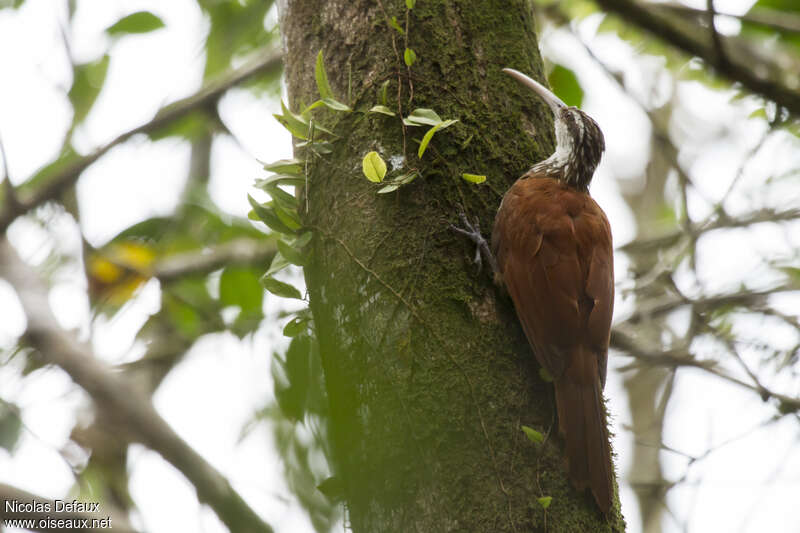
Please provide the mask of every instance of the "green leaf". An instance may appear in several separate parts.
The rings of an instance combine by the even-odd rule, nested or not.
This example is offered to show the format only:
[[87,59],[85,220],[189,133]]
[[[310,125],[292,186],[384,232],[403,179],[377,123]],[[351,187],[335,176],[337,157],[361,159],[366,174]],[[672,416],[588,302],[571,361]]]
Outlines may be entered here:
[[261,285],[268,291],[277,296],[287,298],[302,299],[302,295],[298,289],[291,285],[280,281],[270,276],[265,275],[261,279]]
[[321,107],[325,105],[322,99],[319,99],[314,102],[305,108],[301,114],[301,115],[305,116],[309,114],[309,112],[317,108]]
[[258,218],[261,221],[274,231],[285,234],[290,235],[296,232],[284,222],[283,217],[279,216],[276,207],[272,202],[265,204],[260,204],[248,194],[248,199],[255,214]]
[[306,258],[303,253],[281,240],[277,240],[277,246],[279,251],[284,258],[290,263],[299,266],[303,266],[307,263]]
[[283,335],[289,337],[294,337],[307,330],[308,318],[296,316],[286,324],[283,330]]
[[401,185],[397,183],[393,182],[383,187],[376,192],[379,194],[383,194],[391,192],[398,189]]
[[466,173],[462,173],[462,179],[471,183],[478,184],[482,183],[486,181],[486,175],[479,175]]
[[73,83],[68,93],[68,97],[73,107],[74,112],[73,121],[73,125],[80,123],[85,119],[92,107],[104,84],[110,59],[110,55],[106,54],[99,60],[74,66],[73,74]]
[[748,117],[749,118],[760,118],[766,120],[768,120],[767,114],[765,108],[761,107],[753,111]]
[[266,191],[272,198],[275,203],[282,209],[288,211],[296,211],[298,204],[298,202],[295,196],[273,184],[266,187]]
[[574,72],[560,65],[555,65],[548,77],[548,81],[553,91],[562,101],[569,106],[573,106],[580,107],[584,93]]
[[138,34],[150,32],[166,26],[161,19],[149,11],[140,11],[124,17],[109,27],[105,30],[108,35],[114,37],[130,34]]
[[365,155],[362,161],[362,170],[367,179],[375,183],[380,183],[386,175],[387,169],[386,164],[376,151],[371,151]]
[[302,172],[303,162],[296,159],[283,159],[264,165],[265,170],[278,173],[291,174],[295,174],[302,177]]
[[390,116],[394,117],[395,116],[395,112],[391,110],[391,109],[384,105],[377,105],[372,107],[369,111],[375,113],[379,113]]
[[550,496],[545,496],[537,499],[538,503],[540,504],[543,509],[547,509],[550,505],[552,501],[552,497]]
[[404,52],[404,61],[407,66],[410,67],[414,64],[417,58],[416,54],[412,48],[406,48]]
[[277,252],[274,256],[269,268],[265,274],[265,276],[271,276],[287,267],[290,264],[288,260],[279,253],[281,252]]
[[330,135],[335,135],[331,131],[318,124],[317,122],[311,122],[309,118],[293,113],[281,101],[282,115],[272,114],[294,137],[303,140],[307,140],[316,132],[324,133]]
[[404,123],[409,126],[419,126],[424,125],[435,126],[443,122],[443,121],[436,112],[431,109],[419,108],[414,110],[404,119]]
[[223,305],[230,306],[238,306],[243,313],[260,312],[261,310],[263,298],[263,290],[259,281],[259,278],[252,269],[240,267],[226,267],[221,274],[219,287],[220,295],[220,301]]
[[406,7],[410,10],[412,10],[415,6],[416,0],[407,0],[405,1]]
[[527,426],[522,425],[521,428],[524,433],[525,433],[529,440],[535,443],[542,443],[544,439],[542,433]]
[[296,210],[287,208],[276,202],[271,202],[267,205],[273,210],[280,221],[290,229],[290,234],[294,235],[298,229],[302,228],[302,223]]
[[350,112],[351,108],[343,103],[339,102],[332,98],[324,98],[320,101],[327,107],[335,111]]
[[[312,121],[314,122],[309,122],[311,135],[315,135],[317,132],[327,134],[332,136],[336,136],[333,132],[326,128],[320,125],[318,121]],[[315,139],[315,142],[319,142],[318,139]]]
[[392,16],[389,22],[390,26],[396,30],[402,35],[406,33],[405,32],[398,22],[396,16]]
[[418,171],[413,171],[408,173],[400,175],[385,186],[376,192],[383,194],[391,192],[397,189],[402,186],[410,183],[420,175]]
[[273,114],[273,116],[295,137],[300,139],[307,140],[310,127],[309,122],[300,115],[296,115],[289,110],[281,100],[282,115]]
[[303,233],[303,234],[296,238],[292,245],[295,248],[300,249],[304,247],[312,240],[313,234],[310,230]]
[[418,171],[413,171],[402,175],[395,179],[395,183],[396,182],[402,185],[408,184],[421,175]]
[[[261,2],[249,0],[235,1],[204,0],[196,3],[202,10],[208,25],[208,31],[204,46],[206,55],[204,79],[208,80],[228,70],[232,65],[234,58],[240,58],[274,45],[276,34],[265,29],[265,16],[274,3],[270,1]],[[264,80],[271,78],[272,91],[279,92],[279,82],[274,70],[270,72],[265,72]],[[161,4],[168,4],[173,2],[161,2]]]
[[279,184],[297,186],[301,186],[305,184],[305,179],[299,176],[284,174],[276,174],[263,178],[257,178],[255,182],[255,187],[266,191],[269,188],[274,185]]
[[[182,279],[169,284],[163,291],[163,304],[171,323],[176,329],[178,333],[187,337],[193,339],[205,332],[206,328],[210,327],[208,312],[215,309],[219,303],[211,298],[205,279],[200,277]],[[203,315],[200,314],[199,310],[203,310]]]
[[544,367],[540,367],[539,372],[538,372],[541,379],[545,382],[549,383],[554,381],[553,377],[550,374]]
[[446,128],[459,121],[456,119],[449,119],[434,126],[427,131],[422,140],[419,147],[418,152],[418,157],[421,158],[426,150],[429,143],[433,136],[438,130]]
[[320,95],[323,100],[327,98],[329,99],[333,99],[333,92],[332,92],[324,65],[323,53],[321,49],[316,57],[315,76],[318,90]]

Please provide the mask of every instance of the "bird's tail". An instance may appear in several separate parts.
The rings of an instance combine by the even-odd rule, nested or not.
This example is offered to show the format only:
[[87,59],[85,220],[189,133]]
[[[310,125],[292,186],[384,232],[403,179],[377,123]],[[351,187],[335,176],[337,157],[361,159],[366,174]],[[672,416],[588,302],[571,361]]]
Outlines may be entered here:
[[574,382],[566,375],[555,382],[555,390],[560,432],[565,441],[570,478],[574,486],[581,491],[589,487],[601,511],[607,516],[612,504],[613,494],[613,469],[604,402],[599,379],[593,379],[591,384],[582,384]]

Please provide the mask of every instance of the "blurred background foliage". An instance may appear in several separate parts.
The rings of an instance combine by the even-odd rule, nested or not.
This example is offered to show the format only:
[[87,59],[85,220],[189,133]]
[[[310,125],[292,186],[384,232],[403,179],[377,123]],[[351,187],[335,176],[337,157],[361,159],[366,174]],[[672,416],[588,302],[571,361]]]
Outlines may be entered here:
[[[705,474],[701,464],[738,441],[781,424],[783,442],[796,442],[800,432],[800,328],[798,324],[800,180],[800,3],[793,0],[662,2],[615,0],[539,0],[532,2],[548,67],[548,82],[566,103],[586,107],[604,126],[610,149],[604,171],[614,184],[606,195],[627,225],[616,225],[618,300],[611,361],[627,397],[628,414],[622,415],[627,453],[618,466],[628,507],[623,507],[632,531],[694,530],[693,513]],[[84,338],[129,312],[146,289],[158,291],[158,305],[140,325],[129,351],[136,356],[114,362],[116,371],[150,397],[189,351],[207,336],[227,332],[246,343],[261,331],[272,334],[271,376],[274,392],[262,405],[253,405],[242,437],[262,425],[270,428],[288,485],[318,532],[331,531],[343,517],[326,464],[327,404],[319,354],[308,313],[264,291],[259,281],[276,254],[277,237],[265,227],[223,207],[210,189],[213,147],[223,139],[242,144],[220,112],[220,99],[235,90],[277,103],[281,92],[280,36],[274,2],[251,0],[196,0],[203,19],[202,68],[193,94],[164,105],[154,116],[97,144],[87,143],[83,128],[115,67],[113,52],[120,43],[170,29],[156,9],[127,11],[104,29],[104,44],[94,57],[75,59],[71,44],[74,18],[84,0],[68,0],[60,25],[62,50],[71,65],[70,85],[63,88],[72,113],[56,156],[30,175],[12,175],[7,162],[16,155],[3,149],[2,228],[33,269],[51,284],[66,278],[79,281],[90,312],[79,329]],[[186,179],[170,213],[141,218],[102,243],[87,238],[77,186],[83,173],[127,142],[152,147],[169,138],[189,145]],[[103,415],[79,416],[60,452],[75,475],[72,493],[101,503],[128,524],[138,511],[129,492],[129,438],[110,430]],[[675,435],[692,415],[686,392],[700,386],[719,393],[716,382],[739,391],[752,407],[742,421],[688,450]],[[25,384],[51,363],[23,333],[5,333],[1,364]],[[24,409],[0,387],[0,444],[9,461],[18,453]],[[33,0],[0,0],[0,16],[11,20]],[[80,236],[78,247],[62,244],[64,227],[74,228]],[[291,269],[284,279],[301,287],[299,269]],[[262,143],[289,143],[287,134],[257,140]],[[760,487],[748,487],[747,498],[758,501]],[[752,475],[770,482],[770,466]],[[94,202],[125,202],[118,198],[93,198]],[[24,243],[41,241],[36,254]]]

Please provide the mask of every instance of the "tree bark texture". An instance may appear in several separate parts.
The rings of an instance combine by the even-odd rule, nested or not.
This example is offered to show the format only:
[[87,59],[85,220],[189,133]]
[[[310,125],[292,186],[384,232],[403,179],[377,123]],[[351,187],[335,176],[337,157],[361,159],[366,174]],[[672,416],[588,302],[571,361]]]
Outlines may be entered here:
[[[554,140],[550,111],[499,69],[509,66],[541,78],[543,72],[531,14],[525,1],[420,0],[408,15],[408,45],[418,56],[410,70],[403,62],[406,36],[386,24],[393,15],[406,27],[406,2],[395,0],[293,0],[283,7],[282,24],[286,47],[286,71],[291,108],[297,112],[318,98],[314,72],[316,54],[323,49],[330,83],[337,98],[356,110],[347,114],[324,112],[315,116],[338,136],[331,154],[309,157],[308,209],[303,221],[314,233],[312,258],[305,272],[330,402],[333,470],[343,483],[349,523],[355,532],[421,532],[622,531],[625,524],[616,508],[608,521],[601,516],[588,492],[579,494],[568,483],[561,440],[557,437],[552,386],[541,378],[510,301],[472,262],[474,246],[448,229],[460,210],[478,218],[487,237],[502,194],[519,175],[551,152]],[[398,118],[365,111],[380,103],[379,90],[388,79],[389,107],[406,115],[415,108],[432,108],[444,119],[458,118],[460,122],[436,134],[422,160],[417,158],[418,142],[428,128],[406,127],[405,136]],[[391,176],[393,164],[421,170],[422,177],[394,192],[382,195],[361,173],[362,157],[374,149],[388,162]],[[525,424],[547,436],[544,444],[533,444],[520,429]],[[486,174],[487,182],[476,186],[461,179],[461,173]],[[545,512],[538,498],[551,495],[552,503]]]

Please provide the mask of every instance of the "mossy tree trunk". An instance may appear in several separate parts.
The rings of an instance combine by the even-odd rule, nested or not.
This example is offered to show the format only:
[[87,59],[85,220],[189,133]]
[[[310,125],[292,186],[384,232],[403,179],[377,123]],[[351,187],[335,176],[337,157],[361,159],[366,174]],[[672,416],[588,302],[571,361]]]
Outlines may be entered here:
[[[287,47],[286,68],[291,107],[296,111],[318,98],[314,74],[316,53],[323,49],[329,80],[338,99],[347,102],[357,111],[316,115],[339,136],[330,155],[309,157],[308,211],[304,221],[314,232],[312,261],[305,272],[331,407],[333,468],[344,484],[349,523],[355,532],[426,532],[619,531],[625,526],[616,510],[609,522],[602,517],[588,493],[578,494],[568,483],[562,460],[562,442],[556,437],[552,386],[542,381],[509,299],[493,286],[489,275],[472,265],[474,246],[448,229],[460,210],[479,219],[487,236],[503,193],[518,175],[553,150],[552,120],[544,106],[499,70],[510,66],[543,78],[532,16],[525,1],[481,2],[420,0],[408,15],[408,46],[416,52],[417,62],[408,70],[402,60],[406,36],[386,25],[393,15],[405,27],[407,10],[403,0],[292,0],[285,7],[281,24]],[[436,134],[421,161],[417,156],[418,142],[428,128],[402,127],[398,118],[365,111],[379,103],[380,87],[388,80],[389,107],[406,115],[414,108],[432,108],[444,119],[457,118],[460,122]],[[362,157],[374,149],[388,162],[421,171],[422,177],[394,192],[382,195],[361,173]],[[523,424],[550,435],[544,445],[533,444],[520,429]],[[461,179],[461,173],[486,174],[487,182],[476,186]],[[546,513],[537,500],[550,495],[553,501]]]

